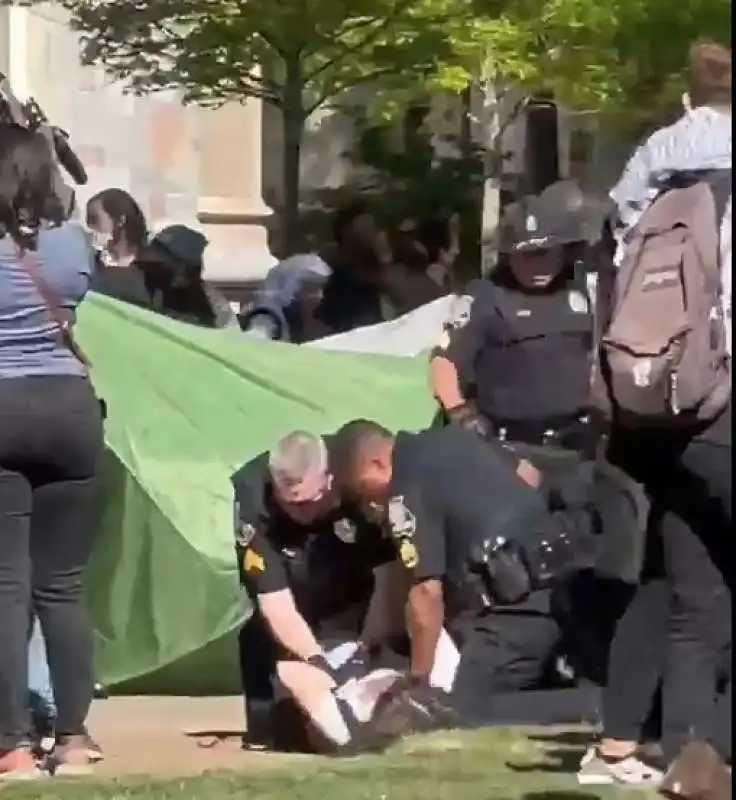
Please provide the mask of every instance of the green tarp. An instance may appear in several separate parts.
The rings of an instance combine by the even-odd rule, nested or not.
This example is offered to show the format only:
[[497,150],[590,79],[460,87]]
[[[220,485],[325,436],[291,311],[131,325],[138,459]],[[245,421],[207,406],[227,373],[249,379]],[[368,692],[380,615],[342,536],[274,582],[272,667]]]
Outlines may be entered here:
[[236,332],[203,330],[172,321],[95,295],[84,303],[79,315],[79,338],[92,361],[95,386],[108,405],[105,514],[89,572],[88,599],[94,623],[98,678],[109,686],[124,684],[127,690],[195,693],[232,691],[236,687],[234,633],[248,612],[236,581],[232,536],[232,513],[229,477],[235,468],[269,447],[276,438],[295,428],[326,433],[352,417],[371,417],[392,428],[426,426],[434,408],[426,390],[425,360],[328,352],[277,343],[247,341]]

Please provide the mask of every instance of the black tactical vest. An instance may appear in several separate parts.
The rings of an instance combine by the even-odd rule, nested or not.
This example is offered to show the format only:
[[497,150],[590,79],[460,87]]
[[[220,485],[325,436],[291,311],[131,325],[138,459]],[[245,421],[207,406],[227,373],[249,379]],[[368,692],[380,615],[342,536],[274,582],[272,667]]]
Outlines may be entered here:
[[496,422],[532,422],[573,417],[588,406],[591,356],[594,325],[593,308],[583,280],[572,279],[563,283],[548,293],[526,293],[512,285],[496,284],[496,312],[485,338],[485,345],[476,362],[477,405],[483,413]]

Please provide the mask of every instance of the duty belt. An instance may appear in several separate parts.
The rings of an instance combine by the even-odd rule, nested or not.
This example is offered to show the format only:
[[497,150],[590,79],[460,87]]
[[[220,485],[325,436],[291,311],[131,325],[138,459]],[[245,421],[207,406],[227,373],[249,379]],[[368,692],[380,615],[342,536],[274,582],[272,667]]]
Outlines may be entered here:
[[588,414],[573,419],[521,422],[517,421],[498,423],[494,423],[496,434],[500,441],[518,442],[535,446],[546,446],[579,451],[586,451],[595,446],[596,432]]

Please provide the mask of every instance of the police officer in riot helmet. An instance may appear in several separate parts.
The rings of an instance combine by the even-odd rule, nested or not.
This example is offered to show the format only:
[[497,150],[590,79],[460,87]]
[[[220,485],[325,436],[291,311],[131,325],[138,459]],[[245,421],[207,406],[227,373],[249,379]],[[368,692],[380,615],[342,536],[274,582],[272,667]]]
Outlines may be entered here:
[[[431,356],[430,377],[433,392],[451,422],[506,439],[540,444],[556,435],[564,435],[584,426],[587,418],[590,364],[593,334],[593,310],[582,268],[590,206],[574,184],[560,181],[540,194],[510,206],[502,223],[503,259],[489,280],[476,283],[474,293],[458,300],[458,310]],[[469,386],[476,396],[469,399]]]

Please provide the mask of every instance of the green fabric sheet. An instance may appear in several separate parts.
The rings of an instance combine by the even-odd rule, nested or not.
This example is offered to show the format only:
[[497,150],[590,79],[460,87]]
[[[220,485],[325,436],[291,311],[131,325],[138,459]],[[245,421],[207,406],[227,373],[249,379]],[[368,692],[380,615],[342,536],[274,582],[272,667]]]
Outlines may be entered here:
[[249,612],[236,581],[233,545],[230,476],[234,469],[270,446],[280,436],[295,428],[327,433],[353,417],[372,418],[392,428],[421,428],[430,422],[434,405],[426,389],[426,360],[338,353],[271,342],[254,342],[235,332],[198,329],[98,296],[91,296],[80,309],[77,334],[92,362],[94,384],[108,406],[104,515],[89,571],[88,598],[94,625],[98,679],[110,686],[123,685],[135,691],[199,693],[231,691],[235,688],[234,634]]

